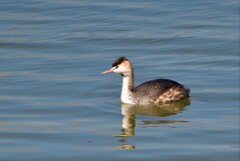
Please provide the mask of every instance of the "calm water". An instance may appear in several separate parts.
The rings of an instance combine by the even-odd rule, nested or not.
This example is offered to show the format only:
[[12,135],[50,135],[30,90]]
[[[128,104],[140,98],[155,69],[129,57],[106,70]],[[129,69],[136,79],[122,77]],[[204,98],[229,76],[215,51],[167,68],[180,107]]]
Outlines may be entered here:
[[[149,1],[121,1],[107,0],[103,1],[53,0],[0,0],[0,7],[0,161],[88,161],[146,160],[203,161],[236,161],[240,159],[239,130],[239,62],[238,39],[239,35],[238,8],[238,0],[214,0],[190,1],[186,0],[174,1],[155,0]],[[155,78],[167,78],[176,80],[190,88],[192,97],[190,102],[186,101],[157,107],[131,107],[119,103],[119,98],[121,86],[121,77],[115,74],[101,75],[100,73],[111,66],[114,59],[122,55],[127,56],[133,63],[135,68],[136,84]]]

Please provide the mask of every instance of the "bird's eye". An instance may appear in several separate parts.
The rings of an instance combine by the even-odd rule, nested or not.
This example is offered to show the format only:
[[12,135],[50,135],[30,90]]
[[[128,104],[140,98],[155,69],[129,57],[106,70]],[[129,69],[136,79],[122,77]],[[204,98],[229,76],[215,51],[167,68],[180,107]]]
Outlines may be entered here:
[[119,66],[117,66],[119,65],[115,66],[116,70]]

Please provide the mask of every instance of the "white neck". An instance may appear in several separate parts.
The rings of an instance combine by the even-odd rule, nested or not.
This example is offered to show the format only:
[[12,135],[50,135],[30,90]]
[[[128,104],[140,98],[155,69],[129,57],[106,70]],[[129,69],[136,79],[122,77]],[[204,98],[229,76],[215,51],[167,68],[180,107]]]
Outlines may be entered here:
[[131,74],[127,76],[123,76],[122,88],[121,95],[121,102],[129,104],[134,104],[133,90],[134,88],[134,81],[133,74]]

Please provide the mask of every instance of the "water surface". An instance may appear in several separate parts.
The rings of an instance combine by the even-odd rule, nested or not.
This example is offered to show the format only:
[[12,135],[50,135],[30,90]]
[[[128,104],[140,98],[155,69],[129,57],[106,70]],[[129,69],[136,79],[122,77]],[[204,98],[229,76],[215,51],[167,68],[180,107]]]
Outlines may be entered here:
[[[174,2],[166,1],[114,1],[110,0],[102,1],[52,0],[48,1],[12,0],[1,0],[0,5],[0,105],[0,160],[9,161],[41,161],[97,160],[111,161],[124,160],[164,160],[185,161],[189,160],[214,161],[239,160],[239,55],[239,32],[238,9],[238,0],[213,0],[191,1],[183,0]],[[130,107],[119,102],[119,98],[121,86],[121,77],[115,74],[101,75],[100,73],[111,66],[114,59],[123,55],[128,57],[134,65],[136,85],[151,79],[162,78],[168,78],[180,82],[191,89],[191,101],[157,107],[142,108],[138,107]]]

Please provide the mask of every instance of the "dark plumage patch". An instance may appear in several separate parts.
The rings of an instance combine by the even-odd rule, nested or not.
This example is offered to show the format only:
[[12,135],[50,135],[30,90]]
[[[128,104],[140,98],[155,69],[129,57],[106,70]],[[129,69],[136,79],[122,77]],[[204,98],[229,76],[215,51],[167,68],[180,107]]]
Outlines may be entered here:
[[154,103],[174,101],[182,99],[189,98],[189,89],[187,89],[182,85],[172,80],[166,79],[155,79],[157,80],[152,80],[144,83],[136,87],[134,90],[135,95],[138,97],[144,98],[145,96],[148,100],[149,103],[152,99]]
[[113,62],[112,67],[116,66],[120,64],[124,61],[125,61],[129,60],[125,57],[121,57],[117,59]]

